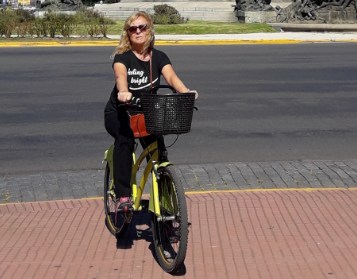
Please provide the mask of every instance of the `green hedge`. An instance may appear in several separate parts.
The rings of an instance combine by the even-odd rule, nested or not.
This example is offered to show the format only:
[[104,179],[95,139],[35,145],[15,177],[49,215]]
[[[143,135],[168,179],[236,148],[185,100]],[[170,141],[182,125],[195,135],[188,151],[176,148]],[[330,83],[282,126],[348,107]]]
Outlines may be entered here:
[[[16,35],[19,37],[31,36],[55,38],[57,36],[69,37],[74,34],[78,35],[94,37],[102,36],[107,38],[108,25],[116,23],[115,22],[94,11],[85,9],[79,11],[74,15],[70,15],[62,13],[58,13],[51,11],[46,12],[43,17],[36,17],[29,12],[24,10],[13,10],[9,8],[0,9],[0,37],[4,37],[9,38]],[[80,25],[83,28],[79,28]]]
[[155,5],[154,8],[154,13],[153,18],[154,24],[181,24],[187,22],[187,21],[188,20],[183,17],[181,17],[180,13],[173,7],[166,4],[163,4],[159,5]]
[[[61,36],[67,38],[76,35],[94,37],[107,37],[109,26],[116,23],[114,21],[91,9],[83,8],[74,15],[70,15],[48,10],[43,17],[36,17],[28,11],[20,9],[16,10],[9,8],[4,8],[0,10],[0,37],[10,38],[14,36],[21,37],[31,36],[32,37],[48,37],[53,38]],[[182,17],[175,8],[166,4],[154,6],[154,15],[152,15],[155,24],[179,24],[186,23],[188,20]]]

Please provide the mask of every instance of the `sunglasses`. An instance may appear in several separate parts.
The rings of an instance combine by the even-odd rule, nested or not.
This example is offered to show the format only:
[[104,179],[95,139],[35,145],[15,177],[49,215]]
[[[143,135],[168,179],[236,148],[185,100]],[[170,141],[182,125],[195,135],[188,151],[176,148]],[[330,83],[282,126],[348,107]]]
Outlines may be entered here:
[[141,31],[139,32],[143,32],[147,30],[148,26],[145,24],[140,24],[142,25],[134,26],[130,26],[127,30],[131,33],[135,33],[137,30],[138,29]]

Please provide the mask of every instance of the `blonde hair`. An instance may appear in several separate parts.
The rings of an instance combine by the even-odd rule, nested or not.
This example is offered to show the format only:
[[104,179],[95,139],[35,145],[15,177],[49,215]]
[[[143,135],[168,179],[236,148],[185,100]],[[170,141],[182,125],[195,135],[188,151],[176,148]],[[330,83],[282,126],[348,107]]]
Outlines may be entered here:
[[147,36],[146,41],[144,45],[144,53],[149,53],[153,46],[154,40],[154,30],[153,21],[150,15],[147,13],[143,11],[140,11],[133,13],[130,17],[126,19],[121,35],[121,37],[119,43],[114,52],[114,56],[116,54],[121,54],[132,49],[130,48],[132,48],[128,32],[128,30],[132,22],[138,18],[141,17],[145,18],[147,22]]

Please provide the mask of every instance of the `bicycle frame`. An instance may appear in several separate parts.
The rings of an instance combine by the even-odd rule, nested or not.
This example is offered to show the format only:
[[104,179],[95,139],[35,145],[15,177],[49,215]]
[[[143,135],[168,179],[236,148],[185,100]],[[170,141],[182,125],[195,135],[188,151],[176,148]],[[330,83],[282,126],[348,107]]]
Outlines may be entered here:
[[[134,211],[139,211],[143,209],[140,204],[143,193],[150,173],[152,174],[152,185],[150,193],[149,204],[149,210],[157,216],[161,216],[159,201],[158,188],[158,169],[161,167],[166,167],[172,164],[169,162],[158,163],[158,145],[156,141],[155,141],[142,151],[137,160],[134,151],[133,154],[133,161],[134,163],[132,169],[131,181],[133,205]],[[103,162],[105,161],[109,164],[111,180],[110,191],[114,192],[113,167],[113,153],[114,145],[112,145],[104,152],[104,158]],[[146,158],[148,156],[150,156],[150,160],[148,161],[143,174],[140,180],[139,186],[137,183],[137,173],[141,164]]]

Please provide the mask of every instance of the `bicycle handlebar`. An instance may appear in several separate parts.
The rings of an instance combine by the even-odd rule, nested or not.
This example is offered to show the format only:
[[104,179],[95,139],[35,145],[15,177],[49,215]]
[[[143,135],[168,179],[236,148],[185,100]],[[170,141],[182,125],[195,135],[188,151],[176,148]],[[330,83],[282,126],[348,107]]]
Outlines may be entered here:
[[157,91],[160,89],[164,89],[162,88],[170,89],[174,95],[176,93],[178,92],[171,86],[169,85],[160,85],[153,87],[151,90],[153,94],[157,94]]
[[[142,108],[141,107],[141,98],[133,95],[129,103],[121,103],[117,106],[125,106],[129,108],[138,109]],[[171,94],[176,94],[177,92],[172,86],[168,85],[159,85],[152,88],[151,91],[152,94],[157,94],[157,91],[160,89],[169,89],[173,92],[168,93]]]
[[[141,110],[141,98],[133,95],[129,103],[121,103],[117,106],[125,106],[130,109],[130,108],[135,110],[136,109]],[[160,89],[169,89],[172,91],[167,94],[168,95],[172,94],[176,94],[178,93],[172,86],[168,85],[159,85],[152,88],[151,91],[152,94],[157,94],[157,91]],[[195,105],[194,108],[197,112],[198,109]]]

